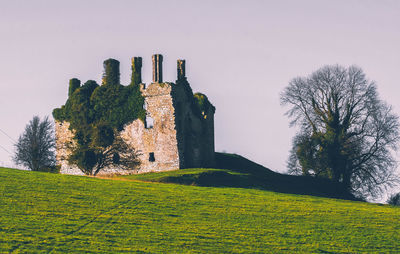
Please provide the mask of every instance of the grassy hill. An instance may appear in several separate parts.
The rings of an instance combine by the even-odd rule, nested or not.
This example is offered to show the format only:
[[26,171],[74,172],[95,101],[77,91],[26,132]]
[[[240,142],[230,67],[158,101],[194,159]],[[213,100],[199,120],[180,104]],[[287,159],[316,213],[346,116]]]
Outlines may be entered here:
[[[106,253],[135,252],[139,253],[170,252],[212,253],[231,252],[237,253],[296,252],[334,253],[395,252],[400,249],[400,208],[361,202],[294,194],[278,193],[262,189],[222,187],[204,187],[152,182],[141,182],[139,178],[158,178],[153,174],[143,175],[133,179],[114,180],[23,171],[0,168],[0,252],[43,252],[47,253],[102,252]],[[194,169],[185,171],[184,175],[200,175],[213,170]],[[165,177],[174,177],[179,171],[163,173]],[[214,170],[224,172],[235,177],[234,170]],[[239,171],[238,177],[243,177]]]
[[239,155],[223,153],[216,153],[216,169],[186,169],[175,171],[124,176],[117,176],[118,180],[122,178],[154,182],[173,183],[198,186],[215,187],[224,187],[247,188],[267,190],[284,193],[301,194],[352,200],[357,200],[354,196],[348,193],[343,192],[340,186],[326,179],[317,179],[312,177],[287,175],[278,173],[270,170]]

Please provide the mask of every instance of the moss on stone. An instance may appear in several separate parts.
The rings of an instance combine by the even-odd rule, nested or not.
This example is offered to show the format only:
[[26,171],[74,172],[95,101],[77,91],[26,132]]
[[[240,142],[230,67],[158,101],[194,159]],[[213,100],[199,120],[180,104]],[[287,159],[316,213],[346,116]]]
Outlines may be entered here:
[[215,108],[209,101],[206,95],[205,95],[201,93],[195,93],[193,96],[194,100],[193,100],[195,105],[197,109],[203,117],[205,120],[206,116],[211,109],[214,114]]

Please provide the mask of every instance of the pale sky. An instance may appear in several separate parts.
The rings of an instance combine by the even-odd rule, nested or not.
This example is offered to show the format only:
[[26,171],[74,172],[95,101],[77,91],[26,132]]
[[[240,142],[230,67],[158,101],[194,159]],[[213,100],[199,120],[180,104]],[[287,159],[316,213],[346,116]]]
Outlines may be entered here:
[[394,106],[394,111],[400,116],[400,1],[391,0],[361,1],[350,0],[264,1],[112,1],[36,1],[0,0],[0,165],[12,165],[9,152],[14,153],[12,138],[16,141],[33,115],[51,115],[52,109],[60,106],[66,102],[69,78],[77,77],[83,82],[93,79],[101,83],[102,64],[105,59],[114,58],[121,62],[121,84],[128,85],[130,76],[130,57],[143,56],[143,82],[151,82],[151,55],[155,53],[163,54],[164,80],[174,82],[176,78],[176,62],[177,58],[186,59],[187,77],[194,91],[205,93],[216,107],[215,124],[216,150],[240,154],[275,171],[284,172],[295,129],[289,127],[289,122],[279,101],[279,94],[293,77],[307,75],[326,64],[357,65],[363,69],[369,79],[376,81],[381,98]]

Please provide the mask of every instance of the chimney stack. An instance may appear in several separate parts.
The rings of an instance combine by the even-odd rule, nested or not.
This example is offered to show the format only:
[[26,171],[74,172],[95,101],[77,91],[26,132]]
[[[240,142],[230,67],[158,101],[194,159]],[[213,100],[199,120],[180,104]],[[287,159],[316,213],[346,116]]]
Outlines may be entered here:
[[119,69],[120,65],[119,61],[118,61],[114,59],[108,59],[103,62],[104,70],[102,81],[102,84],[105,85],[116,85],[120,84],[120,71]]
[[70,79],[69,83],[69,87],[68,96],[71,96],[75,90],[79,88],[81,84],[81,81],[79,79],[73,78],[74,79]]
[[179,59],[177,61],[177,80],[181,80],[186,78],[185,75],[185,60]]
[[163,58],[161,54],[156,54],[152,56],[153,70],[153,83],[162,83],[162,62]]
[[131,80],[131,84],[137,85],[141,83],[142,83],[141,71],[142,65],[142,57],[133,57],[131,60],[132,75]]

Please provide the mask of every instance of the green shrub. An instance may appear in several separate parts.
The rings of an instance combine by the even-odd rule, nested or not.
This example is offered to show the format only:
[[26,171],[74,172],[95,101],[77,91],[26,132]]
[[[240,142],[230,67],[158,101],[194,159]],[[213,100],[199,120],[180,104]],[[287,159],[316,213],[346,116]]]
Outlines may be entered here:
[[388,200],[388,204],[396,206],[400,206],[400,191],[399,193],[392,195]]
[[38,171],[52,173],[58,173],[56,174],[60,173],[61,165],[52,165],[54,166],[49,166],[45,168],[42,168]]

